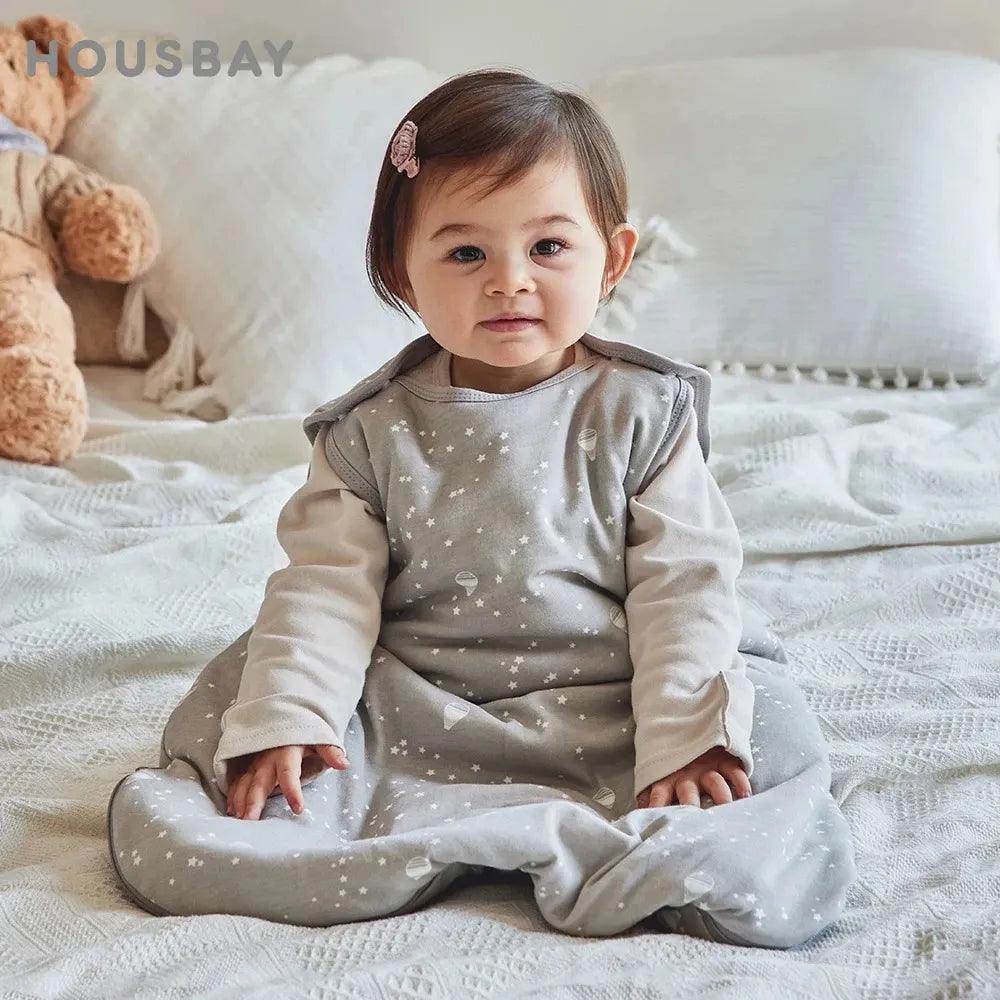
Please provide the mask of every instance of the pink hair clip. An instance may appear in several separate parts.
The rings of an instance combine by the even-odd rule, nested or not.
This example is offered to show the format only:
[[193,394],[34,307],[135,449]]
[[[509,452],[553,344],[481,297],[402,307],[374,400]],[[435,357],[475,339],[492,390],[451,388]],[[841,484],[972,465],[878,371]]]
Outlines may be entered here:
[[398,172],[405,171],[408,177],[413,178],[419,172],[419,159],[415,154],[417,126],[413,121],[407,119],[400,127],[392,141],[390,149],[390,158],[393,165],[397,167]]

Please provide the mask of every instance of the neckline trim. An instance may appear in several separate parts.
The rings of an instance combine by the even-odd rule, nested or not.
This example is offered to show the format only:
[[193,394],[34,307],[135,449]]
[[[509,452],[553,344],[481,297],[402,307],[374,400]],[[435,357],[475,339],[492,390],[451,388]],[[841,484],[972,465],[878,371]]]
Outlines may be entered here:
[[496,393],[468,387],[457,387],[450,384],[450,352],[442,349],[435,363],[434,374],[439,384],[431,384],[408,373],[396,375],[394,381],[421,398],[432,400],[445,400],[479,402],[492,402],[513,399],[551,387],[596,364],[599,359],[594,351],[546,379],[524,389],[509,393]]
[[[450,388],[468,388],[455,386],[452,380],[452,360],[455,354],[442,347],[435,358],[435,362],[429,373],[433,384]],[[582,343],[582,339],[579,339],[571,345],[573,350],[573,362],[559,371],[567,370],[567,369],[590,355],[590,350]],[[487,390],[479,390],[495,396],[504,395],[514,395],[518,393],[492,393]]]
[[[675,360],[629,343],[604,339],[587,332],[580,339],[593,355],[550,379],[521,393],[503,396],[476,391],[452,389],[426,397],[433,399],[462,398],[458,393],[465,392],[468,399],[479,401],[494,401],[517,397],[564,380],[607,359],[623,361],[639,365],[682,382],[686,398],[693,395],[693,405],[698,421],[698,436],[705,461],[709,458],[711,446],[709,416],[712,376],[708,370],[687,362]],[[418,337],[406,345],[395,355],[345,393],[318,406],[302,420],[302,426],[310,444],[314,443],[322,424],[341,420],[361,402],[387,386],[392,380],[402,386],[402,379],[413,382],[408,373],[441,348],[428,333]],[[432,387],[421,385],[421,395],[428,393]]]

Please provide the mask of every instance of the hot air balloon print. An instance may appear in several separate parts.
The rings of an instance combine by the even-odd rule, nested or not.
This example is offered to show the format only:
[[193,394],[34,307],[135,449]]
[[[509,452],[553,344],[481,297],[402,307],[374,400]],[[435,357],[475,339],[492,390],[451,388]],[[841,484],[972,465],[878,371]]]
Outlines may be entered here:
[[415,856],[407,861],[405,868],[406,874],[413,879],[418,879],[424,876],[430,872],[432,868],[431,863],[427,857],[423,856]]
[[593,796],[594,800],[609,809],[613,806],[616,798],[614,791],[606,786],[601,786]]
[[469,711],[469,705],[458,702],[450,702],[443,708],[443,724],[445,729],[449,730],[458,722],[465,718]]

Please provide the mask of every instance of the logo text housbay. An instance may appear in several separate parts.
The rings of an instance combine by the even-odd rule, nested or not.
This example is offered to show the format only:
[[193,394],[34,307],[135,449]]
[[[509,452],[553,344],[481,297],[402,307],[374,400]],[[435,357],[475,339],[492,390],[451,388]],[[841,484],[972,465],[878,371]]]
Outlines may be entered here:
[[[65,57],[72,71],[81,76],[94,76],[104,71],[109,63],[109,56],[103,44],[91,39],[83,39],[66,48]],[[221,72],[225,61],[220,56],[220,46],[216,41],[200,39],[192,42],[190,48],[192,73],[196,76],[215,76]],[[114,45],[114,68],[124,76],[137,76],[146,70],[146,39],[135,41],[131,59],[126,58],[126,42],[118,39]],[[158,39],[155,45],[155,72],[162,76],[177,76],[182,72],[181,43],[175,39]],[[59,41],[49,42],[48,51],[41,51],[33,39],[27,39],[27,75],[34,76],[40,66],[45,66],[53,77],[58,75],[59,59]],[[237,73],[250,72],[259,77],[265,72],[250,41],[241,40],[226,67],[226,74],[234,77]],[[264,60],[275,77],[281,77],[284,62],[292,47],[292,40],[287,40],[279,45],[266,39],[261,46],[269,58]]]

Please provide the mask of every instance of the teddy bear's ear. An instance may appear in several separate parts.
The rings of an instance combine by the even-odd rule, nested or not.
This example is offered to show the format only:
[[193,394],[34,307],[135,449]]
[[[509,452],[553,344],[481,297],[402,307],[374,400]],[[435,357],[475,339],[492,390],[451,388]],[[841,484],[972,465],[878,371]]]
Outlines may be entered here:
[[[70,65],[68,57],[69,49],[84,38],[81,29],[73,23],[64,19],[40,15],[22,19],[16,23],[17,30],[27,39],[34,40],[40,50],[47,53],[51,42],[58,41],[58,75],[64,94],[67,119],[72,118],[84,105],[89,97],[92,86],[92,78],[78,75]],[[84,48],[78,53],[78,65],[90,66],[95,62],[96,56],[92,49]]]

